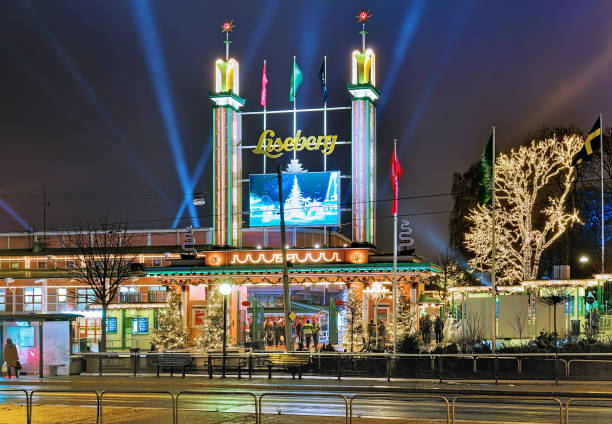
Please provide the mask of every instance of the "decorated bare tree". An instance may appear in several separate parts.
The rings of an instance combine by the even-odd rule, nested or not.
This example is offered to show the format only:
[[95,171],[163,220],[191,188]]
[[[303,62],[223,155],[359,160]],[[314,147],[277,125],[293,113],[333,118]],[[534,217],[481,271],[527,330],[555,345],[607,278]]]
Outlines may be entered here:
[[106,318],[108,307],[116,297],[121,285],[135,273],[133,267],[135,260],[135,240],[128,230],[126,223],[111,223],[106,216],[97,224],[87,223],[76,225],[74,230],[61,233],[61,240],[64,247],[70,249],[79,257],[72,265],[67,268],[67,272],[76,280],[82,283],[91,289],[92,295],[87,295],[86,302],[99,304],[102,309],[100,351],[106,351]]
[[429,277],[427,283],[431,285],[440,292],[441,297],[445,300],[448,296],[448,289],[452,287],[465,286],[477,284],[476,278],[463,266],[461,266],[456,256],[454,255],[447,249],[437,258],[436,262],[440,268],[440,273],[436,273]]
[[[512,284],[524,280],[532,280],[537,278],[542,253],[573,224],[580,222],[577,211],[568,209],[567,202],[576,175],[575,168],[571,166],[572,158],[582,145],[582,138],[573,135],[560,138],[554,137],[547,138],[514,148],[507,153],[498,155],[495,162],[496,222],[496,276],[499,284]],[[491,236],[492,220],[490,205],[480,205],[470,210],[468,217],[471,227],[465,238],[465,247],[475,255],[468,263],[472,268],[482,271],[489,271],[491,267]]]
[[167,307],[159,311],[157,319],[158,329],[152,330],[151,338],[151,342],[158,349],[164,351],[182,349],[188,346],[189,340],[189,331],[184,325],[181,312],[181,307],[180,294],[172,291],[169,296]]

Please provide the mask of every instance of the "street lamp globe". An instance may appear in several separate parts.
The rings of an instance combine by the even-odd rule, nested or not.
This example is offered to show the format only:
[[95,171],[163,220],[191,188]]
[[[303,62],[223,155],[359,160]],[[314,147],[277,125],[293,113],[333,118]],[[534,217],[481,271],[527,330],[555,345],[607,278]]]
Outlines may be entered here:
[[219,288],[220,293],[224,296],[226,296],[230,294],[232,290],[232,286],[230,284],[224,283],[220,285]]
[[586,264],[589,260],[589,258],[587,256],[583,255],[579,258],[579,262],[584,264],[585,262]]

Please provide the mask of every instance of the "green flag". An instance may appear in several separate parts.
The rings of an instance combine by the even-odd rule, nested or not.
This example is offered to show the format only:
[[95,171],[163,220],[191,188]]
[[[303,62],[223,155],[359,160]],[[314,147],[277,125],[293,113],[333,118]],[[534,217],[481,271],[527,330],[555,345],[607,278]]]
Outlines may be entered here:
[[303,80],[303,74],[296,61],[294,60],[292,76],[291,77],[291,83],[289,100],[294,102],[296,94],[299,87]]
[[479,202],[483,205],[488,203],[492,197],[493,175],[493,134],[491,134],[481,155],[479,163],[478,174],[479,196]]

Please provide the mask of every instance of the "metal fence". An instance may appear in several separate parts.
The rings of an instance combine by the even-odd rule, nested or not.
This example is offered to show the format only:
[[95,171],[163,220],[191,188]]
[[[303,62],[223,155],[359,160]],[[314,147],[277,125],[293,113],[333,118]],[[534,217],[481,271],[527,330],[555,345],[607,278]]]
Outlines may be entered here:
[[[558,397],[515,395],[511,393],[504,395],[436,395],[405,393],[361,393],[350,396],[346,394],[330,392],[321,392],[301,387],[302,392],[276,391],[268,391],[258,394],[246,391],[215,390],[211,391],[183,391],[176,393],[168,391],[102,391],[58,390],[44,389],[29,391],[22,389],[0,389],[0,393],[14,392],[24,395],[26,414],[25,423],[31,424],[33,413],[37,406],[33,400],[34,396],[45,396],[54,397],[86,394],[95,396],[96,402],[95,418],[97,423],[103,424],[104,398],[112,396],[123,399],[130,397],[140,399],[144,397],[165,397],[169,402],[158,408],[168,410],[172,424],[180,424],[181,398],[188,396],[206,397],[215,396],[226,396],[234,401],[237,396],[246,398],[244,405],[254,408],[249,412],[237,412],[252,415],[256,424],[260,423],[266,414],[264,399],[277,398],[296,398],[300,399],[335,398],[340,400],[339,405],[347,424],[360,417],[355,416],[355,405],[360,401],[370,399],[411,401],[421,399],[434,406],[429,412],[444,416],[447,423],[455,423],[460,421],[456,418],[456,408],[472,408],[470,412],[477,412],[485,415],[482,420],[471,420],[474,421],[495,422],[491,410],[492,405],[498,408],[503,405],[507,409],[516,408],[516,400],[539,403],[533,404],[546,418],[558,419],[560,424],[570,424],[570,411],[591,411],[594,403],[597,408],[612,409],[612,397],[577,397],[569,398],[564,405]],[[579,402],[589,402],[588,407],[575,406]],[[440,419],[432,416],[422,417],[422,419]],[[466,400],[475,401],[476,405],[465,403]],[[282,412],[278,409],[275,415]],[[388,420],[393,423],[393,417]],[[486,409],[481,406],[486,405]]]
[[[134,375],[170,372],[204,375],[211,377],[228,374],[239,378],[263,375],[271,379],[273,375],[291,375],[295,378],[300,378],[304,375],[331,376],[341,379],[347,377],[405,378],[447,380],[561,380],[610,380],[612,373],[612,353],[572,353],[484,354],[435,354],[431,353],[413,354],[357,353],[331,352],[262,352],[230,353],[223,358],[222,353],[184,352],[137,352],[87,353],[73,356],[73,373],[85,372],[93,374],[130,373]],[[180,359],[186,357],[192,361],[186,366]],[[165,359],[161,365],[159,358]],[[175,366],[172,358],[176,358]]]

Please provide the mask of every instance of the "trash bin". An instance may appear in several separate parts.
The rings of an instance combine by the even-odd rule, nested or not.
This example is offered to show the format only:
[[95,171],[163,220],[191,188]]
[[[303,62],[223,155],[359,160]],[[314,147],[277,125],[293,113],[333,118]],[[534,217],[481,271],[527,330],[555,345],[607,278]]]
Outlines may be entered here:
[[133,374],[136,376],[139,370],[140,358],[139,352],[141,348],[130,348],[132,366]]
[[571,331],[572,335],[577,336],[581,335],[580,334],[580,320],[571,320]]

